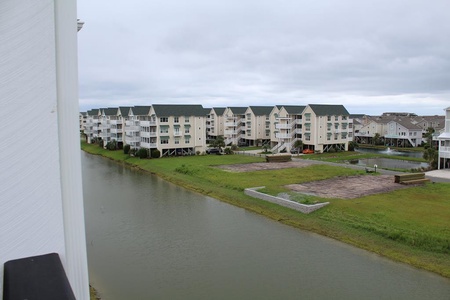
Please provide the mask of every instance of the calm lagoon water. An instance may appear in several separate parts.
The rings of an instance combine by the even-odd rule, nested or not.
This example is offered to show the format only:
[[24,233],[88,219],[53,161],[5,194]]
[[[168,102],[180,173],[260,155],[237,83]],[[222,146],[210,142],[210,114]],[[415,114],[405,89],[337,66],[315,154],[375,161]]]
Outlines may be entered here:
[[394,262],[336,241],[290,227],[205,196],[190,192],[156,177],[123,166],[103,158],[82,153],[84,194],[90,282],[98,289],[102,298],[107,300],[124,299],[358,299],[450,299],[450,281],[437,275]]

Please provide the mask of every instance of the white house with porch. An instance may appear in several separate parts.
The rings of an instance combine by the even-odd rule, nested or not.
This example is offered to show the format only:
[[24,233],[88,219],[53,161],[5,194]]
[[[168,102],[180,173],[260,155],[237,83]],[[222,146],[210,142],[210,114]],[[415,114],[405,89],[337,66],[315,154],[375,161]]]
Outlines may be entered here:
[[446,113],[445,114],[445,128],[443,133],[439,135],[438,139],[439,141],[439,152],[438,169],[441,169],[450,168],[450,107],[449,107],[445,109]]

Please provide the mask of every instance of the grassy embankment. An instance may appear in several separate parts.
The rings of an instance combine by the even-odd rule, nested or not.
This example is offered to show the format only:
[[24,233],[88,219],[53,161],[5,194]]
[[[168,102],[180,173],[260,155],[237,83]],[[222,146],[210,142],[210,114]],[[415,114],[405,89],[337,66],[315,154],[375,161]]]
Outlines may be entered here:
[[184,187],[260,214],[289,225],[321,234],[414,266],[435,272],[450,279],[450,208],[450,184],[431,184],[349,200],[335,199],[325,199],[331,204],[309,215],[305,215],[283,207],[246,196],[243,192],[244,188],[265,185],[271,193],[285,191],[283,185],[357,174],[362,172],[352,169],[320,165],[303,168],[237,173],[232,173],[216,168],[217,165],[241,163],[260,162],[262,158],[236,155],[222,156],[213,155],[166,158],[142,160],[124,155],[122,151],[112,151],[104,150],[95,145],[89,145],[82,143],[82,149],[90,153],[104,156],[156,174],[167,180]]

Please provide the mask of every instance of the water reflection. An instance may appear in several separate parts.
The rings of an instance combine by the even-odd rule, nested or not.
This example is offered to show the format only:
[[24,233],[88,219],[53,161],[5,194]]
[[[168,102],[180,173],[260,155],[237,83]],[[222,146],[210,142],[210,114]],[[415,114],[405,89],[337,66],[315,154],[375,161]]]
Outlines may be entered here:
[[392,149],[388,147],[385,149],[379,149],[363,148],[359,148],[355,149],[355,151],[363,153],[376,153],[389,155],[398,156],[408,157],[421,158],[423,157],[423,152],[411,151],[412,152],[406,151],[401,151]]
[[415,162],[395,159],[381,158],[371,158],[367,159],[356,159],[348,161],[351,163],[362,166],[372,167],[375,165],[380,168],[393,169],[403,169],[408,170],[413,169],[426,168],[430,165],[427,163]]
[[378,256],[323,237],[298,230],[241,209],[186,190],[155,177],[127,168],[104,159],[82,153],[84,194],[90,282],[100,291],[102,299],[331,299],[445,299],[450,293],[450,281],[436,275],[389,261]]

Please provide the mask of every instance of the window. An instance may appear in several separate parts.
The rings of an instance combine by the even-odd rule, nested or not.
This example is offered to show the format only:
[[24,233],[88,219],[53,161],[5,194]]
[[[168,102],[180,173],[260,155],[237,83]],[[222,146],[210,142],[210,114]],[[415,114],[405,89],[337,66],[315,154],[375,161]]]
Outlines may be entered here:
[[168,144],[169,142],[168,138],[166,138],[162,137],[161,140],[161,144]]
[[185,119],[185,123],[189,123],[189,118],[190,117],[186,116],[183,118]]
[[339,119],[339,117],[337,116],[335,116],[335,121],[338,121]]
[[270,130],[266,130],[265,133],[266,136],[270,136]]
[[190,137],[185,137],[185,143],[188,144],[190,143]]
[[327,121],[331,121],[331,116],[327,116]]
[[165,134],[163,133],[168,133],[169,131],[169,127],[165,127],[167,126],[163,127],[160,127],[160,133]]
[[311,114],[310,113],[306,113],[305,116],[305,121],[310,121],[311,119]]
[[179,117],[174,117],[174,123],[179,123]]
[[347,120],[347,116],[342,116],[342,120]]
[[185,129],[184,133],[186,134],[190,133],[190,128],[189,127],[185,127]]
[[161,117],[160,120],[161,123],[167,123],[168,121],[168,117]]
[[174,142],[175,144],[179,144],[180,143],[180,139],[178,137],[176,138],[175,138]]

